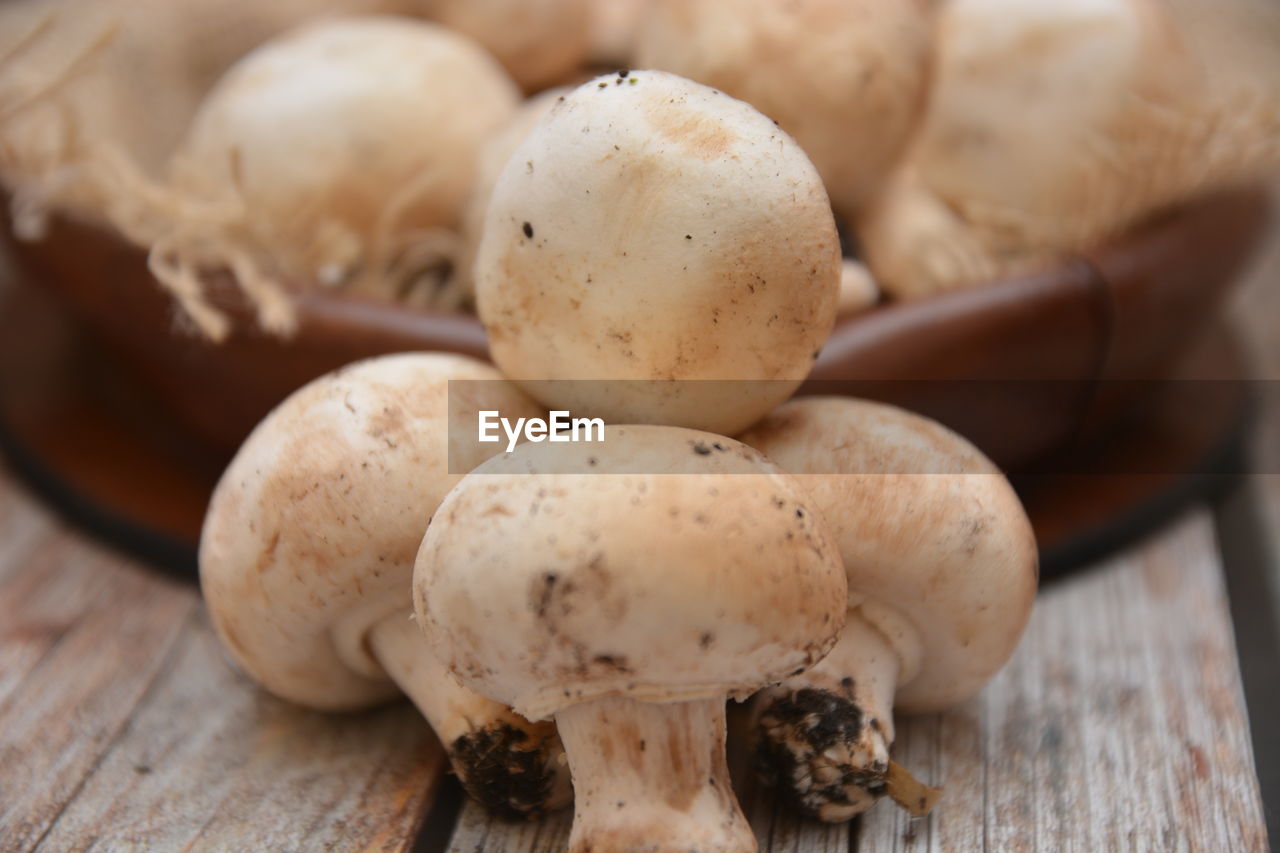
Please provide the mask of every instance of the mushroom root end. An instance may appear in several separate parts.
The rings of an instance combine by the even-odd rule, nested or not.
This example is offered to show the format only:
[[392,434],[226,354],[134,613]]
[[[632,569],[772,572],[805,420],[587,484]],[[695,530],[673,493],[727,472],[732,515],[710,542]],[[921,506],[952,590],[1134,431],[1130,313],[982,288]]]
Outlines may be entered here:
[[521,727],[506,721],[498,721],[455,738],[448,751],[453,769],[467,793],[490,813],[509,820],[529,820],[568,804],[570,794],[559,739],[551,723],[527,723]]
[[833,823],[846,821],[870,808],[888,792],[889,753],[877,719],[867,719],[862,709],[850,698],[822,689],[807,688],[785,692],[770,700],[759,716],[755,767],[765,781],[777,787],[779,795],[807,817]]

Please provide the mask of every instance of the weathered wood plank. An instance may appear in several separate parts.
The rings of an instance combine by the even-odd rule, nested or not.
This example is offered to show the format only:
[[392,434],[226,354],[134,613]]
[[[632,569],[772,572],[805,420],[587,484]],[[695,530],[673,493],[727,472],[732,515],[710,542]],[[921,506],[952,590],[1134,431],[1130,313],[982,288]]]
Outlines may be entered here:
[[0,473],[0,781],[0,849],[65,851],[98,848],[117,850],[410,850],[421,818],[443,775],[443,750],[408,703],[360,715],[322,715],[295,708],[263,694],[226,664],[193,588],[167,581],[69,533]]
[[[81,788],[82,783],[123,728],[168,655],[195,601],[189,591],[150,577],[120,560],[77,543],[65,548],[54,546],[51,560],[31,560],[10,579],[0,604],[0,659],[6,667],[5,696],[0,705],[0,836],[5,851],[31,850]],[[30,576],[49,579],[49,587],[30,584]],[[11,595],[15,586],[26,594]]]
[[[26,557],[55,531],[56,526],[51,517],[28,496],[17,488],[0,486],[0,583],[26,563]],[[7,480],[10,475],[0,462],[0,480]]]
[[474,802],[468,801],[464,805],[455,831],[448,847],[449,853],[490,853],[497,850],[506,853],[546,853],[550,851],[565,851],[567,847],[572,815],[570,808],[562,810],[539,821],[529,822],[512,822],[490,817]]
[[816,821],[800,819],[789,809],[778,803],[764,790],[759,790],[754,796],[748,795],[744,806],[761,850],[773,853],[847,853],[850,849],[851,825],[829,825]]
[[1011,663],[977,699],[949,715],[903,720],[899,759],[947,789],[937,812],[922,822],[881,806],[863,819],[858,849],[863,853],[984,849],[993,851],[1198,850],[1264,851],[1266,841],[1231,628],[1208,514],[1200,511],[1144,547],[1043,592],[1025,639]]
[[411,848],[420,820],[437,787],[443,768],[443,752],[424,722],[407,703],[363,714],[327,715],[305,711],[266,695],[228,667],[202,610],[198,610],[171,661],[128,727],[47,835],[44,846],[50,850],[82,850],[92,838],[109,839],[115,847],[154,850],[405,850]]

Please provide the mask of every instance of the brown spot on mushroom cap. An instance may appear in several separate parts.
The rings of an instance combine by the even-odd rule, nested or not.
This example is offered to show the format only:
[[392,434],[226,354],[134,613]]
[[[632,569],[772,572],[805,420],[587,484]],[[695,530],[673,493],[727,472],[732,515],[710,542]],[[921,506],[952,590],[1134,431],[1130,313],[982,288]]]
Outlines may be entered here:
[[738,138],[722,124],[704,114],[690,110],[683,102],[672,103],[669,99],[657,98],[648,115],[653,127],[665,138],[677,143],[685,153],[701,159],[708,160],[727,155]]

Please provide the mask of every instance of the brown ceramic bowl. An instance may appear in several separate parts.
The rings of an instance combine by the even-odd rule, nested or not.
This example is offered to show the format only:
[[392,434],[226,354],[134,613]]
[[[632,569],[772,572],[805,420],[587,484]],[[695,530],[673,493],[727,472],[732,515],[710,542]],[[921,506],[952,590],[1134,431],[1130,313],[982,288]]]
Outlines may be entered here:
[[[1024,466],[1086,431],[1102,428],[1142,388],[1141,383],[1107,383],[1107,379],[1161,379],[1206,328],[1262,233],[1269,210],[1265,192],[1250,189],[1203,200],[1162,217],[1107,246],[1042,273],[914,302],[890,304],[839,322],[816,364],[804,391],[847,393],[897,403],[938,418],[968,436],[1004,467]],[[60,219],[43,241],[10,245],[22,278],[55,292],[64,308],[101,340],[193,436],[227,457],[271,407],[304,382],[355,359],[396,351],[439,350],[486,356],[485,335],[474,317],[424,313],[312,291],[299,299],[300,329],[295,338],[284,342],[253,330],[227,283],[215,284],[216,299],[243,320],[226,343],[216,346],[177,330],[173,306],[148,273],[144,253],[102,230]]]

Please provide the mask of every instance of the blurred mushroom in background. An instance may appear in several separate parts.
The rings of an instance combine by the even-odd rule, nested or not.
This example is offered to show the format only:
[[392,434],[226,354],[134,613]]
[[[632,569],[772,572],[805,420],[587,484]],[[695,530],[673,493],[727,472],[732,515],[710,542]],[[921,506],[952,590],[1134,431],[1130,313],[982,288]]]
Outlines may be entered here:
[[475,39],[501,62],[508,72],[526,92],[535,92],[545,87],[563,83],[585,64],[589,51],[589,0],[409,0],[410,10]]
[[632,63],[639,32],[654,0],[590,0],[590,59],[593,64],[601,66],[624,66]]
[[884,176],[903,151],[926,101],[932,29],[932,3],[924,0],[807,0],[785,3],[762,0],[655,0],[641,34],[635,61],[639,67],[667,70],[722,90],[755,106],[793,136],[813,161],[823,179],[835,210],[851,216],[873,196]]
[[13,0],[0,5],[0,182],[11,194],[19,236],[38,238],[49,209],[70,213],[104,225],[112,183],[101,175],[111,159],[120,157],[146,175],[158,178],[209,88],[230,65],[263,41],[303,21],[328,15],[393,11],[403,0],[273,0],[267,3],[220,0]]
[[[1216,189],[1257,181],[1280,168],[1280,74],[1260,56],[1275,48],[1277,30],[1242,25],[1245,20],[1271,18],[1259,8],[1249,15],[1219,14],[1209,37],[1157,0],[1086,0],[1069,4],[1047,4],[1029,0],[949,0],[939,11],[934,83],[927,114],[907,156],[876,202],[857,219],[858,236],[873,274],[890,296],[909,298],[969,286],[1044,267],[1117,234],[1158,211]],[[1238,41],[1252,46],[1245,51],[1225,47]],[[1216,17],[1203,6],[1195,15]]]
[[568,87],[556,87],[542,92],[524,101],[511,116],[505,125],[485,141],[480,149],[475,179],[463,210],[460,232],[461,245],[457,254],[451,286],[459,302],[469,304],[473,302],[475,289],[472,271],[483,230],[485,216],[494,188],[503,169],[512,155],[536,124],[559,99],[572,90]]

